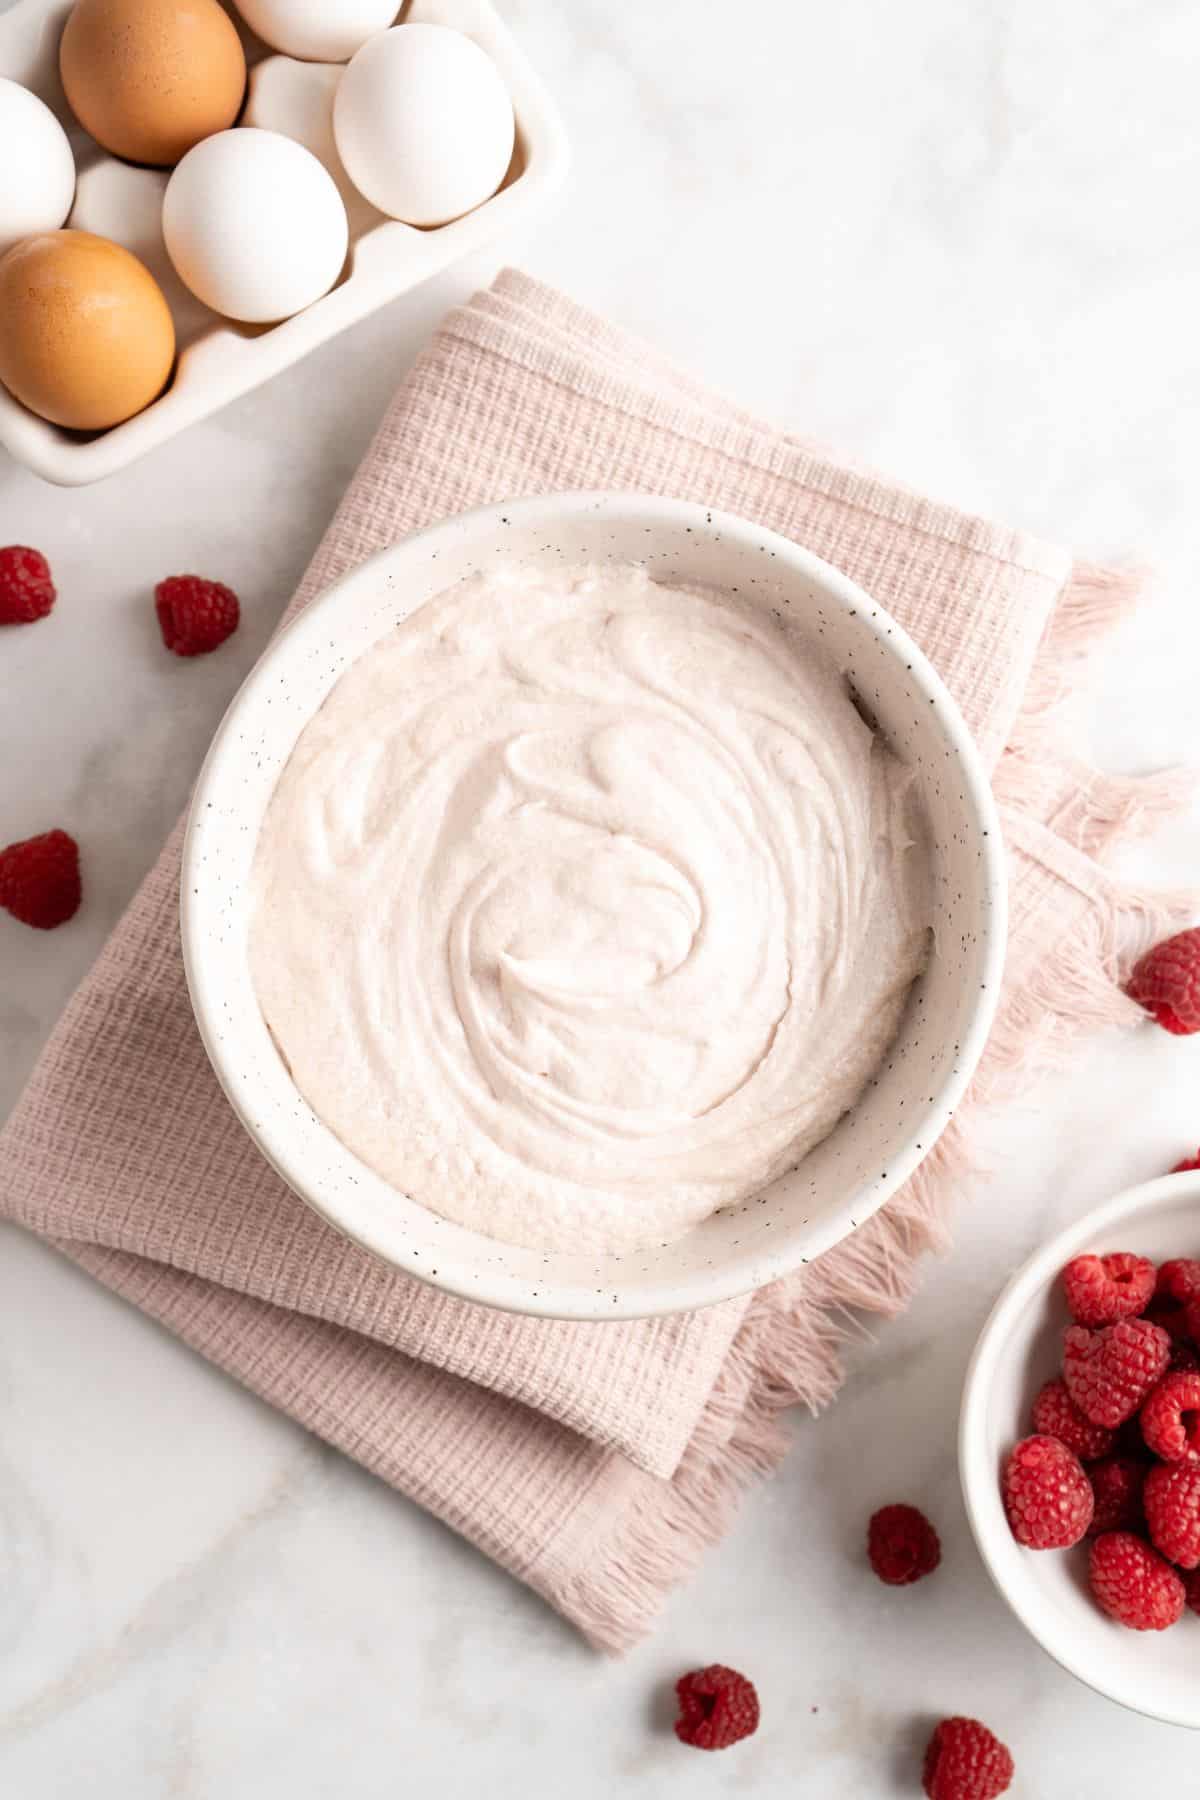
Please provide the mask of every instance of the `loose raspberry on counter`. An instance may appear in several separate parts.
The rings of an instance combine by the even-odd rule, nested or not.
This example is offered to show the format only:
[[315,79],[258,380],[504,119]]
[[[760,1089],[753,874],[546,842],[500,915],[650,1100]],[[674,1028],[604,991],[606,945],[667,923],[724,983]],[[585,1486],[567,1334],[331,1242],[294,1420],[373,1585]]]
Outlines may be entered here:
[[0,851],[0,906],[26,925],[43,930],[54,929],[72,918],[81,904],[82,892],[78,845],[65,831],[57,829],[10,845]]
[[1118,1622],[1134,1630],[1163,1630],[1178,1621],[1184,1605],[1184,1584],[1178,1573],[1140,1538],[1126,1531],[1115,1531],[1096,1538],[1090,1546],[1089,1577],[1092,1592],[1101,1608]]
[[677,1738],[690,1746],[706,1750],[723,1749],[753,1734],[758,1727],[760,1716],[759,1700],[753,1684],[738,1672],[723,1665],[715,1664],[683,1675],[675,1685],[681,1711],[674,1727]]
[[1092,1465],[1086,1471],[1093,1491],[1094,1501],[1093,1518],[1086,1535],[1090,1538],[1115,1530],[1137,1530],[1143,1526],[1143,1490],[1148,1466],[1132,1456],[1114,1455]]
[[1189,928],[1156,945],[1135,965],[1126,988],[1127,994],[1146,1009],[1160,1026],[1173,1034],[1187,1035],[1200,1030],[1200,928]]
[[1174,1166],[1170,1172],[1176,1173],[1200,1170],[1200,1150],[1195,1156],[1183,1159]]
[[27,546],[9,545],[0,548],[0,625],[32,623],[48,615],[52,609],[56,598],[56,591],[46,559],[40,552]]
[[937,1568],[941,1559],[940,1543],[936,1530],[919,1510],[907,1504],[897,1503],[880,1508],[870,1519],[868,1529],[868,1557],[873,1570],[880,1580],[890,1585],[907,1585],[917,1581]]
[[1060,1377],[1045,1383],[1035,1401],[1032,1411],[1032,1423],[1036,1433],[1055,1438],[1067,1446],[1084,1463],[1093,1462],[1108,1455],[1114,1447],[1114,1432],[1089,1420],[1074,1403]]
[[1200,1464],[1200,1375],[1188,1372],[1168,1373],[1155,1388],[1142,1407],[1141,1420],[1143,1435],[1149,1448],[1165,1462]]
[[155,607],[164,643],[169,650],[184,658],[206,654],[218,648],[238,627],[240,616],[239,602],[233,591],[223,584],[192,575],[166,577],[155,587]]
[[1147,1473],[1144,1491],[1145,1514],[1151,1539],[1155,1547],[1167,1560],[1183,1569],[1194,1570],[1200,1562],[1200,1469],[1192,1464],[1157,1464]]
[[925,1752],[922,1776],[923,1791],[929,1800],[994,1800],[1007,1791],[1013,1779],[1014,1765],[1011,1754],[989,1729],[977,1720],[959,1716],[942,1720],[934,1730]]
[[1056,1438],[1036,1434],[1019,1442],[1010,1453],[1002,1473],[1002,1497],[1009,1524],[1017,1541],[1032,1549],[1068,1548],[1083,1539],[1093,1515],[1094,1499],[1091,1485],[1077,1456]]
[[1078,1407],[1092,1422],[1114,1428],[1132,1416],[1165,1372],[1169,1361],[1171,1340],[1164,1329],[1143,1319],[1126,1319],[1094,1331],[1076,1324],[1066,1331],[1064,1343],[1063,1376],[1068,1392]]
[[1140,1314],[1154,1295],[1157,1271],[1148,1259],[1128,1253],[1113,1253],[1104,1256],[1082,1255],[1073,1259],[1063,1269],[1061,1278],[1069,1310],[1077,1323],[1090,1326],[1110,1324],[1124,1318]]

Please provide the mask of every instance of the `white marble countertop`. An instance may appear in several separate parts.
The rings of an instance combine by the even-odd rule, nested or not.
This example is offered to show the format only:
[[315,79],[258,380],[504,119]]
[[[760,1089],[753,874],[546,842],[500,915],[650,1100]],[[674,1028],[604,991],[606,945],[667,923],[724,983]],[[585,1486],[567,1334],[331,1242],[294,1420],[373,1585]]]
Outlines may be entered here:
[[[817,1800],[915,1795],[918,1749],[933,1714],[978,1713],[1014,1747],[1020,1795],[1055,1800],[1129,1792],[1147,1766],[1194,1784],[1196,1741],[1097,1699],[1043,1658],[992,1591],[967,1536],[953,1463],[956,1399],[967,1352],[1001,1277],[1054,1226],[1200,1142],[1200,1048],[1149,1030],[1096,1044],[1024,1110],[989,1127],[990,1171],[964,1190],[955,1254],[929,1270],[916,1303],[855,1356],[854,1379],[824,1422],[798,1421],[794,1453],[640,1650],[616,1665],[592,1656],[539,1603],[381,1485],[300,1433],[26,1237],[0,1229],[0,1792],[7,1800],[451,1796],[801,1794]],[[1133,547],[1164,572],[1156,597],[1106,651],[1083,721],[1099,761],[1129,771],[1196,756],[1200,564],[1200,139],[1194,99],[1200,16],[1185,0],[997,0],[993,5],[684,0],[507,0],[504,9],[562,99],[578,158],[570,198],[529,243],[503,253],[651,336],[745,403],[958,501],[1102,554]],[[85,841],[88,900],[75,924],[41,937],[0,916],[0,1113],[8,1110],[48,1032],[177,815],[219,712],[269,634],[404,365],[445,307],[492,273],[476,265],[413,295],[107,485],[69,493],[0,466],[0,536],[46,549],[62,595],[51,620],[0,644],[0,843],[61,823]],[[715,1658],[742,1666],[759,1683],[766,1719],[757,1740],[719,1759],[686,1753],[663,1728],[663,1687],[683,1668]],[[245,627],[221,655],[190,665],[163,656],[148,596],[158,576],[187,567],[229,580],[244,596]],[[863,1575],[860,1533],[872,1507],[896,1496],[923,1500],[943,1531],[946,1559],[936,1579],[897,1595]],[[1193,818],[1138,856],[1148,878],[1197,878],[1200,824]]]

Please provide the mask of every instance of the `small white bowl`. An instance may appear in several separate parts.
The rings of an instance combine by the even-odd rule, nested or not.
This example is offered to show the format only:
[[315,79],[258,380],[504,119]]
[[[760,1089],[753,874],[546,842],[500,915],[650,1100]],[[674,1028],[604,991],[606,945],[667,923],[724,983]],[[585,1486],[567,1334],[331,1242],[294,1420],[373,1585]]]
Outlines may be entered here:
[[[470,1299],[518,1312],[579,1319],[630,1318],[704,1306],[765,1284],[826,1250],[871,1215],[910,1174],[940,1135],[973,1071],[990,1026],[1000,982],[1005,936],[1005,872],[996,816],[985,771],[954,703],[925,658],[887,614],[846,577],[787,539],[699,505],[638,496],[569,494],[504,503],[451,519],[379,553],[336,583],[275,640],[234,701],[214,740],[195,791],[183,857],[182,936],[189,985],[199,1027],[218,1077],[247,1128],[286,1181],[332,1224],[399,1268]],[[935,850],[935,955],[911,997],[896,1043],[862,1100],[800,1167],[742,1206],[723,1210],[681,1239],[660,1248],[604,1258],[512,1248],[436,1216],[363,1165],[311,1112],[287,1074],[257,1005],[247,961],[248,887],[262,816],[298,736],[346,667],[423,602],[470,573],[498,562],[642,562],[665,577],[736,589],[812,636],[845,672],[897,751],[915,770]]]
[[1008,1283],[985,1324],[967,1370],[958,1437],[960,1474],[970,1526],[992,1579],[1025,1628],[1060,1665],[1101,1694],[1134,1711],[1165,1722],[1200,1730],[1200,1619],[1187,1612],[1177,1625],[1161,1633],[1131,1631],[1104,1616],[1087,1590],[1086,1545],[1067,1551],[1030,1551],[1015,1542],[1000,1497],[1000,1470],[1011,1445],[1030,1432],[1030,1409],[1041,1384],[1061,1371],[1061,1335],[1070,1318],[1056,1280],[1063,1266],[1076,1255],[1127,1250],[1159,1261],[1200,1253],[1200,1174],[1181,1172],[1132,1189],[1085,1216],[1038,1251]]

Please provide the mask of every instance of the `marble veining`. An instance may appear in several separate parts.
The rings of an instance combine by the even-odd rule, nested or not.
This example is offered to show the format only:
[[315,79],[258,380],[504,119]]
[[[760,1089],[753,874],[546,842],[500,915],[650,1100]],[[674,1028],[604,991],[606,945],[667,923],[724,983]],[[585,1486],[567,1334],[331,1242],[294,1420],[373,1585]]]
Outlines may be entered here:
[[[911,1795],[927,1721],[945,1710],[977,1711],[1012,1743],[1023,1800],[1121,1792],[1152,1759],[1164,1778],[1194,1775],[1193,1737],[1128,1715],[1081,1688],[1036,1651],[991,1589],[968,1538],[954,1470],[954,1418],[964,1361],[1000,1279],[1048,1232],[1117,1188],[1157,1173],[1200,1140],[1200,1047],[1147,1032],[1095,1044],[1022,1110],[988,1126],[985,1169],[964,1193],[955,1255],[930,1269],[912,1309],[855,1349],[853,1382],[824,1422],[797,1420],[795,1452],[643,1647],[619,1665],[599,1661],[535,1601],[444,1530],[271,1413],[36,1243],[0,1227],[0,1795],[55,1800],[86,1783],[89,1800],[299,1800],[300,1796],[492,1795],[769,1796],[872,1800]],[[1200,429],[1200,226],[1194,86],[1200,19],[1186,0],[1011,0],[1001,9],[846,0],[838,7],[502,0],[502,10],[562,102],[576,153],[575,183],[553,217],[503,254],[649,335],[745,404],[940,494],[1101,554],[1133,547],[1162,570],[1157,596],[1104,651],[1080,727],[1105,765],[1133,772],[1195,755]],[[180,810],[215,722],[276,621],[400,374],[445,308],[491,275],[496,257],[453,270],[107,484],[65,493],[0,464],[0,540],[38,544],[52,557],[62,599],[50,621],[0,641],[0,842],[61,823],[84,841],[88,903],[75,924],[43,938],[0,916],[0,1113],[14,1101],[39,1047]],[[728,1759],[691,1756],[670,1738],[665,1689],[682,1667],[717,1657],[743,1666],[761,1686],[764,1729]],[[195,568],[232,582],[246,600],[243,631],[208,663],[175,663],[158,645],[149,592],[161,574]],[[892,1497],[921,1500],[944,1533],[944,1568],[912,1592],[886,1592],[861,1571],[860,1532],[870,1508]],[[1129,857],[1146,880],[1196,880],[1200,817]]]

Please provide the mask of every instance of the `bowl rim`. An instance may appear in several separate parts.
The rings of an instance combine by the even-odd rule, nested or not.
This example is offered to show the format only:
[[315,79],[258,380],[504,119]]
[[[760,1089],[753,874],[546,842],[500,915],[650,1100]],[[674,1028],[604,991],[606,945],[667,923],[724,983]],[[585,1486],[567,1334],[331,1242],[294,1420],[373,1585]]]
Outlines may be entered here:
[[[629,492],[584,489],[505,500],[468,510],[406,535],[339,575],[275,636],[234,696],[210,744],[194,788],[182,846],[180,921],[185,974],[197,1026],[217,1079],[244,1128],[287,1185],[327,1223],[393,1267],[460,1298],[512,1313],[579,1321],[616,1321],[668,1315],[736,1298],[791,1272],[850,1235],[884,1204],[928,1154],[959,1103],[985,1046],[998,1003],[1007,939],[1007,871],[999,818],[986,769],[957,704],[924,654],[881,604],[839,570],[799,544],[767,528],[703,503]],[[766,547],[790,573],[816,583],[862,613],[863,623],[911,673],[910,678],[936,703],[939,720],[958,760],[970,806],[979,823],[985,905],[979,910],[980,990],[961,1034],[959,1055],[926,1108],[915,1114],[906,1139],[888,1159],[886,1178],[869,1178],[810,1230],[802,1248],[775,1253],[770,1272],[758,1279],[748,1266],[717,1264],[614,1294],[612,1290],[542,1278],[537,1295],[507,1270],[467,1270],[466,1260],[442,1249],[436,1278],[418,1255],[393,1252],[338,1197],[319,1196],[305,1183],[303,1167],[282,1136],[266,1142],[249,1085],[225,1050],[217,1026],[219,981],[207,963],[201,923],[202,906],[193,896],[206,815],[223,775],[224,748],[251,710],[287,642],[324,633],[326,619],[351,587],[361,586],[414,553],[426,556],[469,538],[498,535],[498,528],[543,521],[546,526],[586,517],[711,531],[757,552]]]
[[1193,1730],[1200,1730],[1200,1687],[1194,1712],[1190,1716],[1168,1708],[1155,1709],[1130,1700],[1116,1685],[1096,1676],[1071,1650],[1064,1634],[1060,1635],[1009,1589],[992,1549],[993,1533],[982,1512],[985,1491],[994,1498],[996,1474],[986,1450],[986,1405],[998,1359],[1016,1319],[1053,1281],[1067,1260],[1091,1246],[1099,1234],[1160,1210],[1175,1209],[1190,1193],[1200,1200],[1200,1172],[1189,1177],[1178,1171],[1129,1188],[1084,1214],[1036,1250],[1007,1281],[990,1310],[974,1346],[964,1377],[957,1441],[959,1476],[969,1526],[987,1573],[1001,1597],[1041,1649],[1074,1678],[1103,1697],[1140,1716]]

